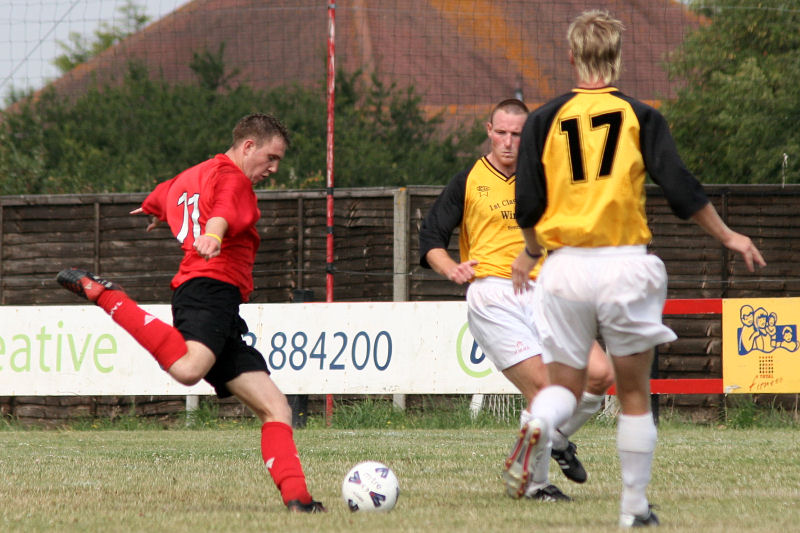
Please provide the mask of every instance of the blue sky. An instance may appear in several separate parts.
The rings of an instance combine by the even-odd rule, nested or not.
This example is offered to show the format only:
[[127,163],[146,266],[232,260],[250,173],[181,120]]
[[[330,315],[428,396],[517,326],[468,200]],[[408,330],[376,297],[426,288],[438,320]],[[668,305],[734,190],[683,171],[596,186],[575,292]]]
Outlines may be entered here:
[[[63,52],[57,41],[68,42],[69,33],[75,32],[91,38],[103,20],[113,25],[121,15],[118,9],[126,4],[126,0],[0,0],[0,100],[12,89],[40,88],[50,79],[58,77],[59,72],[52,64],[52,60]],[[142,6],[152,23],[185,4],[190,0],[134,0],[135,5]]]

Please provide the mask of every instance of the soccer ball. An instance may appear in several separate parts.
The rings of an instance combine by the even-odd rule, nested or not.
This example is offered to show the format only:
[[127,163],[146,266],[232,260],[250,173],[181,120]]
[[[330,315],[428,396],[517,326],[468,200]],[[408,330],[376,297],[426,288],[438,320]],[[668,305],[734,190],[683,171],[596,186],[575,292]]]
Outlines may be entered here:
[[384,464],[376,461],[364,461],[354,466],[345,476],[342,486],[342,496],[351,511],[373,511],[384,512],[389,511],[395,506],[399,493],[399,484],[396,476],[392,470]]

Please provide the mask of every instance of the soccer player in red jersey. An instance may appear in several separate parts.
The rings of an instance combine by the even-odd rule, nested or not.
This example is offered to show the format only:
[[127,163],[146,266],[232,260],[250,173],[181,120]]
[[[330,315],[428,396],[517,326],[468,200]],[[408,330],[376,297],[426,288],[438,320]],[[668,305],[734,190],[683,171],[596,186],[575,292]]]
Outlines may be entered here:
[[326,508],[309,494],[293,437],[290,405],[272,380],[263,356],[241,338],[249,329],[239,314],[239,304],[247,301],[253,289],[252,270],[260,240],[255,225],[260,216],[253,185],[276,172],[289,144],[288,132],[278,120],[266,114],[253,114],[240,119],[233,131],[233,143],[226,152],[188,169],[158,186],[132,214],[146,214],[152,216],[147,232],[165,220],[184,251],[184,257],[171,283],[173,322],[171,326],[149,315],[116,284],[81,269],[69,269],[59,272],[57,279],[65,288],[97,304],[152,354],[162,368],[180,383],[191,386],[204,379],[213,386],[220,398],[235,396],[258,416],[262,423],[261,440],[262,457],[288,509],[293,512],[324,512]]

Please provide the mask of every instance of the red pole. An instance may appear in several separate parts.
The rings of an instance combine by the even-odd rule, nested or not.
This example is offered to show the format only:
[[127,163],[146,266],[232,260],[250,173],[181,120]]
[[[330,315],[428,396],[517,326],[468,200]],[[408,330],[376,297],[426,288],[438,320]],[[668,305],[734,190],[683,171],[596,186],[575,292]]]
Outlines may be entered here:
[[[333,302],[333,276],[334,254],[333,232],[334,226],[334,171],[334,105],[335,83],[335,2],[328,2],[328,50],[327,73],[327,117],[326,186],[327,202],[326,206],[327,216],[326,259],[326,302]],[[326,420],[328,425],[332,423],[333,407],[333,396],[329,393],[326,397]]]

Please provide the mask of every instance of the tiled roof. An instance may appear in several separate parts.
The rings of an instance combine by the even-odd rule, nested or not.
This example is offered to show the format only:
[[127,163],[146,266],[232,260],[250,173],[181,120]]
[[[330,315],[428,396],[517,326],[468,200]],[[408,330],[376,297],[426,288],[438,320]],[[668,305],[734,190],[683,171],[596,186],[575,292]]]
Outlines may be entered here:
[[[573,74],[567,59],[566,30],[570,20],[584,9],[596,6],[596,2],[572,0],[416,0],[352,0],[336,2],[335,36],[336,66],[351,71],[375,72],[386,81],[413,85],[427,107],[446,109],[460,115],[480,110],[521,90],[527,102],[536,104],[572,88]],[[104,82],[122,77],[131,58],[143,61],[153,73],[171,82],[193,82],[196,78],[188,66],[195,52],[215,51],[225,42],[225,57],[230,67],[240,70],[232,83],[246,83],[262,88],[294,83],[322,88],[325,77],[328,24],[327,4],[318,0],[194,0],[53,82],[58,92],[81,93],[95,79]],[[604,7],[624,22],[623,74],[618,86],[628,94],[644,100],[656,100],[673,94],[674,88],[662,67],[665,57],[699,21],[679,2],[667,0],[607,0]]]

